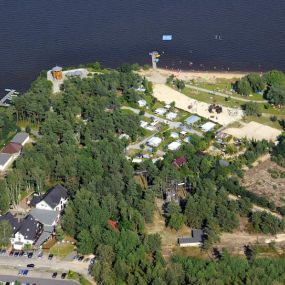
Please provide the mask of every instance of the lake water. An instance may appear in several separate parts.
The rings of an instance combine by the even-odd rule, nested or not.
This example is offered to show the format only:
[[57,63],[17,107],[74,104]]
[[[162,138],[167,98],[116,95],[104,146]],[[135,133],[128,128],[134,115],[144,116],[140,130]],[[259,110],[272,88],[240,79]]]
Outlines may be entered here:
[[[24,91],[41,70],[49,68],[57,64],[63,66],[99,61],[108,67],[116,67],[123,63],[150,63],[149,51],[157,50],[163,54],[158,66],[178,69],[211,70],[266,70],[275,68],[285,70],[285,0],[238,0],[234,1],[224,0],[160,0],[83,0],[79,1],[63,0],[8,0],[0,2],[1,23],[0,28],[0,95],[6,87]],[[173,36],[172,41],[166,42],[162,41],[162,34],[169,34]],[[215,39],[216,35],[221,38]]]

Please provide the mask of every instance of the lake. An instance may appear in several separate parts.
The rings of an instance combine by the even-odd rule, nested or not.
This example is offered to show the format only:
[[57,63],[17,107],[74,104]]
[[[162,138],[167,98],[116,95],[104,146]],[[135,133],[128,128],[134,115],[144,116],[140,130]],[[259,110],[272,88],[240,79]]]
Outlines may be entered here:
[[[106,67],[116,67],[124,62],[142,64],[151,63],[148,53],[153,50],[159,51],[161,55],[159,66],[164,68],[206,70],[262,71],[275,68],[285,70],[285,1],[277,0],[273,1],[265,0],[238,0],[234,1],[224,0],[176,0],[151,1],[133,0],[84,0],[80,1],[60,0],[28,0],[22,1],[16,0],[0,1],[1,22],[0,29],[0,94],[4,93],[4,88],[14,88],[20,91],[26,90],[32,81],[41,70],[46,70],[57,64],[63,66],[74,66],[84,63],[99,61]],[[172,41],[162,41],[162,35],[172,35]]]

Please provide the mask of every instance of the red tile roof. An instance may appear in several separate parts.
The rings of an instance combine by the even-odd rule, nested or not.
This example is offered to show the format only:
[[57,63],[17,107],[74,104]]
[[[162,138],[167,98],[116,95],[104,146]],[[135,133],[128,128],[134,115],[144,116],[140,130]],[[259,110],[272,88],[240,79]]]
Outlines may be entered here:
[[16,154],[20,152],[22,148],[22,145],[18,143],[16,143],[10,142],[8,145],[3,148],[1,152],[4,153],[12,154]]
[[182,156],[178,158],[173,161],[173,164],[178,167],[180,167],[186,164],[187,162],[186,158],[183,156]]

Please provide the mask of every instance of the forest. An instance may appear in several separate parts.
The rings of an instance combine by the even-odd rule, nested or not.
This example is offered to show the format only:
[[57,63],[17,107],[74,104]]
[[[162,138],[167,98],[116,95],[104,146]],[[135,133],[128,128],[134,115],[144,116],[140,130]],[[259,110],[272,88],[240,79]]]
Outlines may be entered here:
[[[118,138],[120,134],[127,133],[133,142],[142,132],[139,115],[122,113],[121,107],[124,103],[135,101],[138,96],[136,88],[144,84],[147,94],[151,93],[151,87],[148,82],[133,71],[133,66],[125,65],[117,69],[91,76],[85,79],[71,78],[63,83],[60,94],[52,94],[50,84],[43,73],[36,80],[26,94],[17,98],[9,112],[14,119],[14,124],[23,121],[39,126],[36,142],[26,147],[21,158],[16,161],[13,169],[0,184],[1,193],[0,209],[3,214],[8,210],[10,204],[16,204],[26,189],[33,189],[37,192],[44,192],[55,183],[61,183],[69,190],[70,200],[64,214],[62,225],[65,234],[73,236],[76,240],[79,253],[84,254],[95,253],[97,261],[91,271],[97,283],[110,285],[121,284],[167,284],[171,285],[188,284],[272,284],[272,282],[284,282],[284,260],[253,258],[249,260],[231,256],[224,251],[218,260],[206,260],[174,256],[169,260],[164,259],[161,252],[161,240],[158,234],[147,235],[144,224],[152,222],[156,197],[162,197],[161,191],[167,180],[186,181],[190,189],[188,195],[178,202],[170,202],[165,208],[166,225],[177,230],[184,224],[194,228],[202,228],[205,233],[204,250],[211,251],[213,245],[224,230],[230,232],[239,226],[239,217],[247,217],[255,231],[274,234],[284,228],[283,223],[269,214],[262,213],[258,215],[251,212],[253,203],[270,205],[268,201],[255,196],[239,185],[239,179],[243,174],[242,166],[246,164],[250,165],[259,156],[270,151],[282,156],[283,152],[264,141],[260,142],[248,142],[246,152],[235,161],[231,161],[227,167],[221,165],[218,157],[209,156],[206,151],[214,135],[210,133],[203,138],[193,135],[190,143],[174,153],[167,153],[163,161],[157,161],[154,165],[150,159],[139,165],[132,165],[125,157],[126,141]],[[134,171],[144,170],[147,174],[148,189],[143,188],[133,180]],[[173,160],[181,156],[185,157],[187,163],[180,168],[174,167]],[[241,199],[234,201],[228,199],[228,193],[242,195]]]

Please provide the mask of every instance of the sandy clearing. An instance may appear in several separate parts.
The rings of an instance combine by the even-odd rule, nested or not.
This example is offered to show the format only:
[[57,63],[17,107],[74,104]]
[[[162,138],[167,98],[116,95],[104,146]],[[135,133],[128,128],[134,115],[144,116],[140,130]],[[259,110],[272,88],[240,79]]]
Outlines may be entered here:
[[[140,71],[140,75],[141,74],[149,79],[154,82],[158,83],[164,83],[168,77],[172,74],[176,76],[179,79],[187,81],[190,80],[201,80],[211,82],[215,82],[217,78],[218,79],[238,79],[246,75],[247,75],[247,73],[235,72],[210,72],[186,71],[182,71],[178,72],[177,70],[157,69],[156,70],[150,69],[151,70],[144,71]],[[156,81],[158,80],[160,76],[160,81],[158,82]],[[161,81],[162,78],[164,78],[164,82]],[[152,80],[154,79],[155,81]]]
[[281,134],[281,131],[271,127],[252,121],[252,122],[246,124],[242,127],[238,128],[229,128],[224,130],[224,132],[234,136],[234,137],[241,138],[253,139],[257,140],[261,140],[263,139],[271,141],[275,141],[277,137]]
[[[221,114],[217,114],[209,113],[208,109],[210,105],[206,103],[198,101],[187,96],[169,87],[164,84],[154,83],[153,90],[153,94],[159,101],[163,101],[168,104],[174,101],[177,108],[193,113],[195,113],[203,117],[207,118],[224,126],[234,122],[241,119],[243,115],[243,111],[241,110],[223,107],[223,111]],[[187,109],[189,105],[193,105],[191,109]],[[234,112],[236,112],[236,115],[229,115]]]

